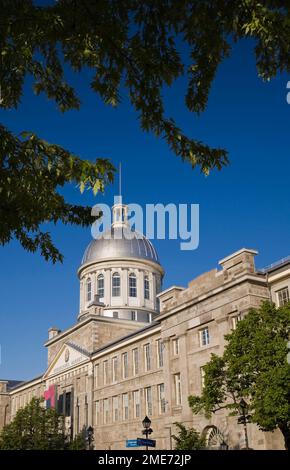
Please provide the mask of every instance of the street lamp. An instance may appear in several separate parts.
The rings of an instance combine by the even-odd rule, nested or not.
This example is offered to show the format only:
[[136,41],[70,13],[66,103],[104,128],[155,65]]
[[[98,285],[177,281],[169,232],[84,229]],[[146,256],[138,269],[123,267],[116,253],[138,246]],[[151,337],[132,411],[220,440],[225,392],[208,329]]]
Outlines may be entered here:
[[[147,415],[146,415],[142,422],[143,428],[144,428],[142,432],[146,437],[147,440],[149,435],[153,432],[153,429],[149,426],[151,426],[151,421],[148,417]],[[148,450],[148,445],[146,445],[146,450]]]
[[238,418],[238,424],[243,424],[244,428],[245,442],[246,446],[246,450],[249,450],[248,434],[247,429],[247,423],[251,422],[251,415],[248,414],[248,405],[244,399],[242,398],[239,404],[239,407],[241,415]]
[[88,450],[92,450],[91,447],[91,445],[94,439],[94,430],[92,426],[88,426],[90,427],[87,427],[86,432],[86,440],[88,444]]

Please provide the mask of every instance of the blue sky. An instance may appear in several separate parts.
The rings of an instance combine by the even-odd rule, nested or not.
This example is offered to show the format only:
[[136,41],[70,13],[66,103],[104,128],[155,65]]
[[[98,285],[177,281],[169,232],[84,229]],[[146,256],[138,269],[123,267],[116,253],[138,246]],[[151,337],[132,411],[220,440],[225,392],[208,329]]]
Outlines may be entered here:
[[[45,139],[58,144],[85,158],[105,157],[111,159],[116,166],[121,160],[123,167],[123,194],[126,202],[145,203],[200,203],[200,243],[198,249],[192,252],[180,251],[179,241],[156,241],[155,245],[166,272],[164,288],[174,284],[185,285],[197,275],[216,267],[218,260],[244,246],[258,249],[257,266],[261,267],[290,254],[289,238],[290,228],[289,205],[289,146],[290,106],[286,101],[288,75],[279,76],[269,83],[264,83],[258,78],[250,44],[243,42],[235,46],[231,58],[221,65],[211,92],[207,110],[198,118],[186,110],[184,102],[185,81],[181,79],[165,96],[168,115],[172,115],[187,134],[215,146],[225,147],[229,150],[230,164],[220,172],[214,171],[208,178],[201,175],[198,169],[194,171],[171,152],[163,141],[143,132],[139,127],[136,113],[126,99],[117,110],[105,106],[89,89],[89,74],[71,78],[78,89],[82,100],[81,110],[68,112],[62,116],[45,96],[34,97],[27,81],[22,102],[17,111],[0,111],[1,122],[17,133],[24,130],[32,130]],[[47,338],[47,330],[51,325],[64,329],[76,322],[79,299],[79,286],[76,274],[84,249],[91,239],[90,230],[60,225],[49,227],[55,241],[65,256],[64,263],[55,265],[46,262],[37,254],[26,253],[15,241],[0,249],[0,339],[2,354],[0,378],[27,379],[40,374],[46,367],[46,352],[42,345]],[[104,196],[81,195],[76,187],[66,188],[65,193],[70,201],[91,205],[101,201],[111,204],[118,187],[117,183],[107,188]]]

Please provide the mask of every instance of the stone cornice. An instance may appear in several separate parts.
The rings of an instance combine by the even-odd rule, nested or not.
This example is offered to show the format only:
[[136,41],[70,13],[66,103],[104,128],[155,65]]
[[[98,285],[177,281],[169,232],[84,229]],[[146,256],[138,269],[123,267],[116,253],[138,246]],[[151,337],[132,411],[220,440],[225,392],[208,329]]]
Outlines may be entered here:
[[35,379],[32,379],[17,386],[9,391],[9,395],[13,395],[14,393],[18,393],[26,389],[27,388],[43,383],[43,376],[41,376]]
[[115,263],[119,264],[120,262],[124,262],[128,263],[128,266],[132,266],[132,262],[141,265],[145,265],[149,266],[155,270],[159,271],[162,276],[164,275],[164,270],[161,265],[152,261],[146,259],[140,258],[134,258],[118,257],[120,258],[116,258],[112,259],[113,258],[102,259],[98,261],[94,261],[80,266],[77,272],[78,277],[80,278],[81,273],[83,270],[92,266],[96,266],[98,270],[103,263],[105,268],[107,264],[107,268],[114,267]]
[[[132,330],[134,330],[134,326],[133,322],[129,320],[115,319],[111,318],[88,313],[86,318],[80,321],[71,327],[63,331],[54,337],[45,342],[43,346],[49,346],[70,334],[78,329],[91,322],[112,323],[132,327]],[[145,325],[143,322],[143,324],[138,322],[139,326]]]
[[238,285],[245,282],[250,281],[254,283],[267,286],[267,281],[264,276],[262,279],[261,276],[256,275],[252,274],[246,274],[242,276],[226,283],[221,286],[211,290],[204,294],[197,296],[174,307],[165,312],[158,315],[158,320],[161,321],[166,318],[170,316],[188,308],[212,297],[222,292]]
[[102,356],[135,342],[136,341],[150,336],[155,333],[160,331],[161,326],[157,324],[158,325],[152,325],[152,329],[149,326],[148,331],[142,329],[142,330],[134,332],[130,335],[122,337],[116,340],[111,343],[100,348],[92,353],[91,358],[95,359]]

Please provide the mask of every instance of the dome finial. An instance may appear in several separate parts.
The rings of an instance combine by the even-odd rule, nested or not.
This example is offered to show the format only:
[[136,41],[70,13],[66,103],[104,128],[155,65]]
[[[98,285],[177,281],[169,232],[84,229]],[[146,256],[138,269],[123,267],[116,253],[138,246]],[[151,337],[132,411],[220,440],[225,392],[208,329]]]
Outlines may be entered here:
[[113,211],[113,221],[112,225],[113,227],[120,226],[127,226],[128,222],[128,209],[126,205],[122,203],[122,165],[120,161],[119,166],[119,195],[114,197],[114,204],[112,209]]

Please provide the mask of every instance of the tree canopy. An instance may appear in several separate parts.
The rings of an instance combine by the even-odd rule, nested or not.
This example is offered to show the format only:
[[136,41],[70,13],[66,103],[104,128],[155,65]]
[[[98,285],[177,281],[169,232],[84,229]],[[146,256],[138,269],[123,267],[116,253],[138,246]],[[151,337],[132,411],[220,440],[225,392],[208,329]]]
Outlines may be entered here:
[[85,428],[72,439],[68,439],[64,429],[64,416],[60,414],[53,408],[45,408],[43,405],[43,399],[34,398],[24,407],[19,409],[11,423],[5,425],[0,434],[0,450],[85,450],[87,447],[85,433]]
[[[219,64],[230,54],[233,43],[245,38],[252,38],[258,73],[263,80],[269,80],[279,72],[290,71],[290,7],[286,1],[224,0],[158,0],[97,0],[60,0],[41,7],[31,0],[0,0],[1,13],[0,26],[1,56],[0,81],[1,85],[0,106],[4,109],[16,108],[21,101],[26,75],[32,77],[35,94],[45,93],[49,99],[54,100],[60,110],[78,109],[81,104],[76,90],[66,81],[64,67],[80,73],[84,69],[91,69],[93,77],[89,87],[108,105],[117,106],[126,96],[135,108],[142,128],[164,139],[175,154],[207,174],[214,168],[221,169],[228,161],[227,151],[222,148],[212,148],[207,144],[185,134],[179,127],[175,117],[167,115],[163,99],[165,87],[171,87],[180,76],[186,76],[188,84],[184,97],[186,109],[200,114],[206,107],[211,86]],[[101,189],[113,177],[113,168],[109,160],[84,161],[57,146],[47,144],[35,135],[21,137],[15,136],[3,126],[0,130],[0,221],[6,221],[4,230],[0,232],[0,243],[4,244],[16,236],[27,250],[40,249],[45,257],[54,261],[61,259],[61,255],[54,246],[48,234],[39,228],[44,221],[59,221],[88,225],[88,208],[70,205],[59,195],[58,187],[65,183],[78,182],[82,190],[86,187]],[[40,182],[52,179],[47,189]],[[33,157],[35,150],[37,155],[35,164]]]
[[227,342],[223,356],[212,354],[210,362],[204,366],[204,387],[201,396],[189,396],[189,403],[194,413],[204,412],[207,417],[219,410],[225,408],[235,415],[239,413],[239,403],[242,398],[249,400],[249,411],[252,420],[262,431],[272,431],[278,428],[283,434],[286,448],[290,449],[290,365],[287,361],[288,343],[290,331],[290,304],[277,308],[271,303],[265,301],[259,309],[252,309],[242,321],[238,322],[236,329],[225,337]]
[[4,427],[0,435],[0,450],[62,450],[67,448],[67,442],[64,430],[64,423],[63,416],[57,413],[56,409],[45,409],[41,399],[33,398],[30,403],[18,411],[13,421]]
[[175,447],[176,450],[200,450],[205,448],[205,440],[200,435],[194,428],[187,428],[181,423],[176,422],[175,425],[178,429],[178,435],[172,435],[172,437],[175,441],[176,444]]

